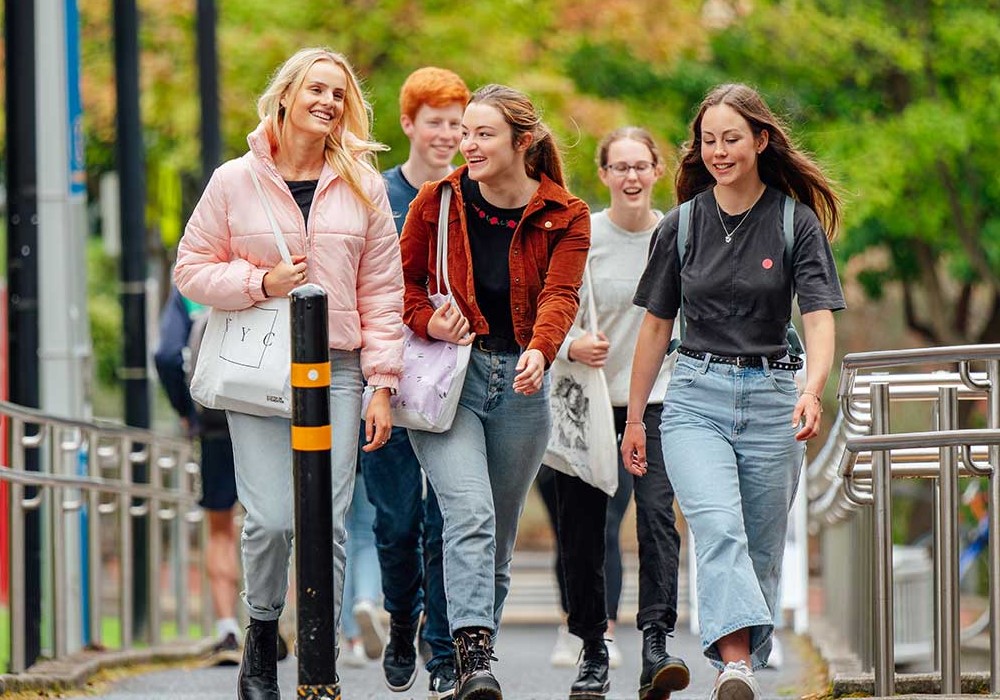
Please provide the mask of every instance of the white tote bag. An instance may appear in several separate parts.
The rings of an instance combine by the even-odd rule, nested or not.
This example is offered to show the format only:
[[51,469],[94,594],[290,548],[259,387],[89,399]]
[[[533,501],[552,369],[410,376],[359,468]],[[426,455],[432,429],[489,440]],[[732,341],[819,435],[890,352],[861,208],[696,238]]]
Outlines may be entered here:
[[[462,346],[435,339],[425,340],[404,325],[404,367],[397,393],[390,398],[393,426],[436,433],[447,431],[451,427],[461,396],[471,352],[471,345]],[[434,308],[440,307],[452,296],[448,276],[448,215],[452,189],[448,183],[442,187],[437,235],[436,276],[438,283],[438,293],[430,295],[429,299]],[[367,388],[363,405],[365,411],[370,400],[371,390]],[[441,293],[442,283],[445,293]]]
[[[614,495],[618,485],[618,453],[613,412],[604,371],[581,363],[569,362],[557,357],[550,368],[550,391],[549,402],[552,419],[552,427],[543,463],[559,471],[579,478],[609,495]],[[590,333],[597,334],[597,319],[593,285],[588,264],[585,269]]]
[[[211,309],[199,351],[190,390],[193,399],[206,408],[235,411],[260,416],[290,416],[292,403],[290,379],[291,357],[290,300],[286,297],[276,297],[261,301],[248,308],[236,311]],[[291,257],[253,166],[248,164],[257,192],[265,211],[283,261],[291,265]]]

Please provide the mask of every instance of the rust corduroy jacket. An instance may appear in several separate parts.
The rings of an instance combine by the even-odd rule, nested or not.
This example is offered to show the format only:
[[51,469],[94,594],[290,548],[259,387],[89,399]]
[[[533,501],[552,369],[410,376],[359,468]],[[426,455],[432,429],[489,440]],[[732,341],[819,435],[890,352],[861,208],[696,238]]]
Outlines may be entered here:
[[[542,174],[540,186],[529,201],[512,240],[509,256],[512,318],[517,342],[523,348],[541,350],[548,365],[552,362],[575,317],[579,304],[579,290],[590,244],[590,219],[587,204]],[[449,184],[453,189],[449,218],[448,260],[449,280],[454,299],[477,335],[489,334],[489,327],[476,302],[471,253],[468,241],[465,207],[459,182],[465,169],[463,165],[441,181],[424,184],[411,204],[402,232],[401,245],[405,291],[403,321],[418,335],[427,338],[427,327],[433,311],[427,294],[437,292],[436,268],[437,223],[440,207],[440,188]]]

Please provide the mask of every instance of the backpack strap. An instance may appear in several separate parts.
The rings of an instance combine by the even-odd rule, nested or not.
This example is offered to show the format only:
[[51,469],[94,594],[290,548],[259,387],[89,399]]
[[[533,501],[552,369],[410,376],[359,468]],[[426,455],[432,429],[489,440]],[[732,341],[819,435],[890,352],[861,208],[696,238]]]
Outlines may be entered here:
[[[792,298],[795,294],[795,283],[793,265],[794,231],[794,220],[795,200],[790,196],[786,194],[784,198],[783,209],[783,233],[785,246],[784,251],[784,259],[785,269],[790,271]],[[786,333],[786,339],[788,343],[788,351],[790,355],[799,356],[804,355],[804,346],[796,328],[790,320]]]
[[[679,265],[679,270],[683,267],[693,212],[693,200],[687,200],[679,206],[679,219],[677,237],[677,249]],[[668,345],[667,354],[671,354],[680,347],[686,332],[686,321],[684,313],[683,291],[682,289],[679,306],[678,321],[680,325],[680,339],[672,339]]]

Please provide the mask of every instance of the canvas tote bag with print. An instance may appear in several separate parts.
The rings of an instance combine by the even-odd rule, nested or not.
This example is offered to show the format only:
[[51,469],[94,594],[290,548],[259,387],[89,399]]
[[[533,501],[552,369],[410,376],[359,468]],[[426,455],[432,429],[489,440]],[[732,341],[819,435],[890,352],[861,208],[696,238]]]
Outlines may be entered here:
[[[438,433],[447,431],[452,425],[461,395],[471,353],[471,345],[462,346],[435,339],[425,340],[404,325],[404,342],[403,351],[404,367],[397,393],[390,398],[393,426]],[[432,306],[437,309],[452,297],[448,276],[448,217],[452,188],[447,182],[442,188],[437,234],[436,277],[438,281],[438,293],[428,296]],[[364,405],[365,410],[370,400],[371,389],[366,389]]]
[[[550,368],[550,391],[549,402],[552,420],[552,427],[543,463],[556,470],[578,478],[612,496],[618,488],[618,454],[613,412],[604,371],[581,363],[569,362],[557,357]],[[597,318],[594,297],[595,290],[590,277],[589,262],[584,271],[587,290],[587,312],[591,334],[597,334]]]
[[[193,399],[206,408],[235,411],[254,415],[291,417],[291,391],[290,378],[291,356],[290,303],[289,297],[274,297],[256,303],[251,307],[236,311],[227,311],[213,308],[210,312],[198,355],[190,390]],[[257,192],[266,214],[283,261],[291,265],[291,256],[253,166],[248,164]]]

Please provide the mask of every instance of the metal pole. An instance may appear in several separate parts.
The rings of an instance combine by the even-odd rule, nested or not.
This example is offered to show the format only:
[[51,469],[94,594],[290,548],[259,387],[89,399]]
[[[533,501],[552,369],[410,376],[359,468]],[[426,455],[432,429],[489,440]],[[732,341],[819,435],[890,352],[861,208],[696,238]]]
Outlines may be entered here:
[[[958,512],[959,494],[957,456],[954,447],[941,447],[940,452],[940,468],[939,485],[940,503],[937,526],[940,533],[940,588],[936,591],[940,600],[941,663],[942,693],[961,693],[959,601],[958,541]],[[958,427],[957,412],[957,389],[953,387],[942,387],[939,391],[939,421],[941,430],[953,430]]]
[[291,298],[292,364],[291,379],[293,397],[292,426],[293,472],[295,495],[295,551],[297,602],[298,697],[304,699],[321,698],[341,700],[335,665],[333,526],[331,511],[332,491],[331,475],[330,374],[327,299],[324,290],[317,285],[307,284],[292,291]]
[[[989,546],[988,579],[990,594],[990,688],[992,694],[1000,694],[1000,589],[1000,530],[1000,476],[996,473],[1000,467],[1000,446],[993,445],[989,446],[989,459],[993,472],[989,479]],[[1000,360],[992,359],[987,362],[987,374],[989,383],[988,404],[988,428],[1000,428]]]
[[220,162],[222,153],[218,88],[218,67],[216,34],[217,14],[214,0],[197,0],[197,51],[199,90],[201,106],[201,122],[200,127],[201,149],[202,186],[206,185],[214,169]]
[[[22,0],[5,0],[5,46],[6,76],[5,109],[7,124],[7,239],[9,378],[9,396],[13,403],[36,408],[40,407],[40,391],[38,354],[40,343],[38,249],[35,53],[35,3]],[[13,540],[12,551],[23,559],[23,578],[24,608],[19,614],[24,626],[16,635],[24,641],[23,653],[15,662],[27,668],[37,660],[41,652],[42,587],[41,574],[41,512],[29,509],[23,515],[21,538]],[[25,449],[24,468],[29,471],[39,471],[38,449]],[[33,500],[38,488],[29,486],[23,489],[23,497]],[[12,508],[20,508],[19,502],[12,500]],[[12,445],[11,450],[21,450],[20,446]]]
[[[894,653],[891,506],[891,452],[879,450],[872,452],[874,509],[874,549],[875,609],[874,613],[875,655],[874,661],[875,695],[882,697],[892,696],[894,692]],[[871,435],[887,434],[889,427],[889,388],[887,382],[873,382],[870,387],[872,416]]]
[[[120,202],[122,232],[121,289],[124,337],[124,365],[121,371],[125,396],[125,421],[129,426],[150,428],[149,384],[147,375],[145,279],[146,275],[145,184],[139,101],[139,70],[138,15],[135,0],[114,0],[115,58],[117,99],[118,165],[121,191]],[[140,638],[145,636],[148,619],[149,580],[146,547],[149,514],[133,518],[132,550],[122,553],[134,559],[133,632]],[[132,480],[140,483],[148,481],[145,467],[136,466]]]

